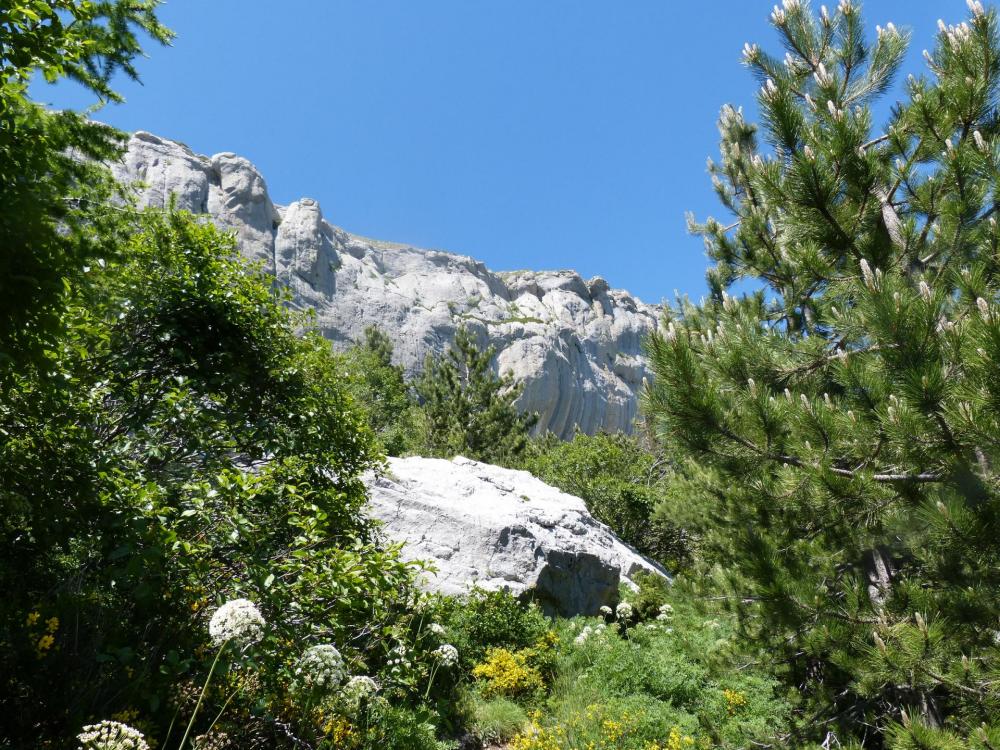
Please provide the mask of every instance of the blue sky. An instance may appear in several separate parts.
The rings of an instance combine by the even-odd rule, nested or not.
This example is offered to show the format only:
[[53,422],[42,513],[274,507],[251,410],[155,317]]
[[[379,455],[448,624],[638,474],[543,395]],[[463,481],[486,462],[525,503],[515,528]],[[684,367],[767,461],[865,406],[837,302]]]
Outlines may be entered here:
[[[358,234],[473,255],[495,270],[573,268],[586,277],[600,275],[651,302],[673,297],[674,289],[700,298],[707,264],[700,239],[686,234],[685,211],[722,217],[705,170],[705,159],[717,153],[716,117],[726,101],[753,113],[756,84],[738,61],[745,40],[776,51],[779,44],[767,21],[772,2],[725,0],[709,3],[668,0],[281,0],[169,0],[160,16],[178,35],[172,48],[149,48],[150,58],[139,64],[144,86],[121,82],[126,104],[105,108],[97,117],[126,130],[144,129],[184,142],[201,154],[232,150],[252,160],[264,175],[273,200],[283,204],[304,196],[318,199],[328,220]],[[964,0],[871,0],[863,5],[869,27],[891,21],[914,32],[909,69],[919,69],[921,49],[932,46],[937,17],[956,23],[967,15]],[[33,95],[58,107],[89,104],[73,86],[39,86]]]

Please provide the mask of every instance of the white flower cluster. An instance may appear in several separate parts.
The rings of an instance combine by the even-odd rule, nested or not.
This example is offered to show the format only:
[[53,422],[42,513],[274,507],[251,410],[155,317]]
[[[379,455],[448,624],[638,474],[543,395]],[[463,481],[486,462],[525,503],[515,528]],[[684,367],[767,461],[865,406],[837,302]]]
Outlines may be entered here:
[[349,679],[343,690],[344,694],[348,701],[355,704],[371,696],[379,690],[379,685],[373,678],[366,676],[354,676]]
[[149,750],[149,746],[142,733],[127,725],[119,722],[104,720],[97,724],[84,726],[77,738],[80,743],[79,750]]
[[445,666],[452,666],[457,664],[459,656],[458,651],[452,644],[445,644],[430,652]]
[[613,611],[608,605],[604,605],[599,608],[599,614],[607,619],[613,615]]
[[387,661],[388,664],[393,667],[407,668],[412,665],[408,655],[408,651],[406,645],[402,643],[398,643],[390,652],[395,655]]
[[428,631],[433,634],[438,636],[442,636],[445,632],[445,628],[441,625],[437,623],[431,623],[427,628]]
[[619,621],[626,621],[632,619],[634,615],[634,609],[630,603],[626,602],[622,602],[616,606],[616,616]]
[[262,638],[265,624],[265,620],[254,603],[246,599],[236,599],[227,602],[217,609],[209,622],[209,632],[216,646],[220,646],[229,641],[233,641],[242,646],[252,645]]
[[300,658],[296,665],[295,673],[301,684],[308,688],[330,689],[339,685],[343,682],[347,675],[342,655],[335,646],[328,644],[322,644],[308,648]]
[[603,623],[601,623],[593,627],[589,625],[585,626],[579,634],[574,639],[574,644],[580,646],[584,645],[592,636],[599,636],[605,631],[606,627]]
[[659,613],[656,619],[660,621],[668,620],[672,617],[673,611],[672,606],[668,603],[662,605],[659,609]]

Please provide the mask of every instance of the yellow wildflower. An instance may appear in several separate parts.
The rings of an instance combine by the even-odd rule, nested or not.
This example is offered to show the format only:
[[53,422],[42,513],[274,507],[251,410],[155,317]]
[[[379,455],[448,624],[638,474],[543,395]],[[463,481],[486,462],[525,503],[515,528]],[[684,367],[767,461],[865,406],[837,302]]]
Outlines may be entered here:
[[139,716],[139,711],[134,708],[127,708],[115,713],[110,717],[115,721],[125,724],[132,724]]
[[730,716],[734,715],[747,705],[747,699],[744,693],[740,691],[725,689],[723,692],[727,707],[727,711]]
[[26,621],[27,626],[33,626],[40,618],[40,612],[34,611],[28,614]]
[[60,621],[58,617],[54,616],[46,620],[46,629],[48,633],[55,633],[58,629]]
[[606,719],[601,723],[606,737],[611,742],[617,742],[625,733],[626,727],[624,722],[620,722],[610,719]]
[[40,638],[37,644],[37,647],[40,652],[46,651],[52,647],[54,643],[54,639],[52,635],[46,634]]
[[334,743],[334,747],[348,747],[352,745],[355,738],[355,733],[354,729],[348,720],[343,717],[337,717],[328,721],[323,728],[324,732]]
[[485,682],[483,692],[486,697],[498,696],[515,697],[533,693],[545,687],[540,671],[527,663],[527,656],[524,651],[513,652],[503,648],[490,648],[487,652],[485,661],[475,666],[472,671],[474,677]]

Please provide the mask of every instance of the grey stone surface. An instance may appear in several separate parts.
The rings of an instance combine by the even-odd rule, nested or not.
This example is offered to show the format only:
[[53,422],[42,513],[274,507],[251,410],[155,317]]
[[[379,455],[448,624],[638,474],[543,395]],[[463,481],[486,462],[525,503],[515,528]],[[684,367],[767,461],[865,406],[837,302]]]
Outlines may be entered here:
[[583,501],[548,485],[526,472],[511,470],[458,457],[452,460],[412,457],[390,459],[386,475],[367,477],[370,500],[367,512],[382,522],[387,539],[402,543],[405,559],[430,561],[438,569],[424,578],[428,588],[449,594],[461,594],[474,585],[490,590],[503,588],[518,596],[530,595],[549,610],[565,615],[595,614],[602,605],[615,606],[619,595],[619,582],[634,586],[633,578],[639,570],[666,575],[664,570],[635,551],[589,514]]
[[540,414],[536,431],[551,431],[567,439],[578,428],[587,433],[630,429],[637,414],[637,393],[648,367],[640,345],[644,336],[656,327],[660,311],[621,290],[612,289],[600,276],[586,281],[573,271],[516,271],[496,274],[471,257],[363,238],[327,223],[317,202],[306,197],[283,207],[272,204],[263,178],[250,162],[229,152],[205,158],[181,144],[139,131],[132,136],[124,160],[113,167],[118,177],[127,182],[141,181],[140,200],[144,205],[165,206],[174,194],[179,207],[210,216],[218,226],[235,231],[242,254],[256,260],[292,290],[295,305],[314,307],[321,332],[340,348],[360,339],[366,326],[378,325],[394,340],[396,358],[412,377],[421,369],[426,353],[445,351],[459,325],[470,326],[482,342],[496,346],[498,370],[511,372],[524,389],[517,405]]

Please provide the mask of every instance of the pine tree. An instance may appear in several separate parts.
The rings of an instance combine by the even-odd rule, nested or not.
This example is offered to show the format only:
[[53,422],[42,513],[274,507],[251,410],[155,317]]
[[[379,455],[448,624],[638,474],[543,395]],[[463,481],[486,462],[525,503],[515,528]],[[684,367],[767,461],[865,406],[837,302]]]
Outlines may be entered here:
[[463,327],[457,331],[453,344],[445,355],[437,358],[427,355],[424,371],[415,385],[424,416],[424,450],[431,455],[449,457],[458,454],[489,463],[506,463],[522,454],[528,443],[529,431],[537,420],[537,415],[520,413],[513,404],[521,391],[513,384],[511,375],[496,376],[491,366],[495,353],[495,347],[480,349],[472,332]]
[[392,364],[393,346],[388,336],[374,325],[365,329],[363,340],[346,352],[350,376],[349,382],[352,395],[359,406],[367,415],[370,426],[380,439],[387,454],[395,456],[402,455],[415,439],[413,429],[415,403],[410,394],[410,389],[405,380],[403,367]]
[[[867,36],[858,7],[849,0],[817,16],[801,0],[786,0],[770,17],[786,51],[783,60],[747,44],[743,61],[760,81],[760,130],[728,105],[720,114],[721,162],[709,164],[717,194],[733,219],[695,225],[716,265],[709,271],[710,297],[697,306],[682,299],[649,344],[656,377],[645,393],[647,411],[662,441],[692,468],[678,477],[706,508],[703,541],[707,564],[722,564],[745,630],[801,698],[801,724],[792,744],[854,740],[866,747],[918,748],[997,747],[1000,739],[1000,421],[1000,234],[995,215],[1000,203],[1000,54],[996,12],[973,0],[967,22],[941,27],[924,76],[909,76],[884,128],[875,129],[871,105],[892,87],[909,35],[890,23]],[[758,289],[736,299],[728,291],[737,280]]]

